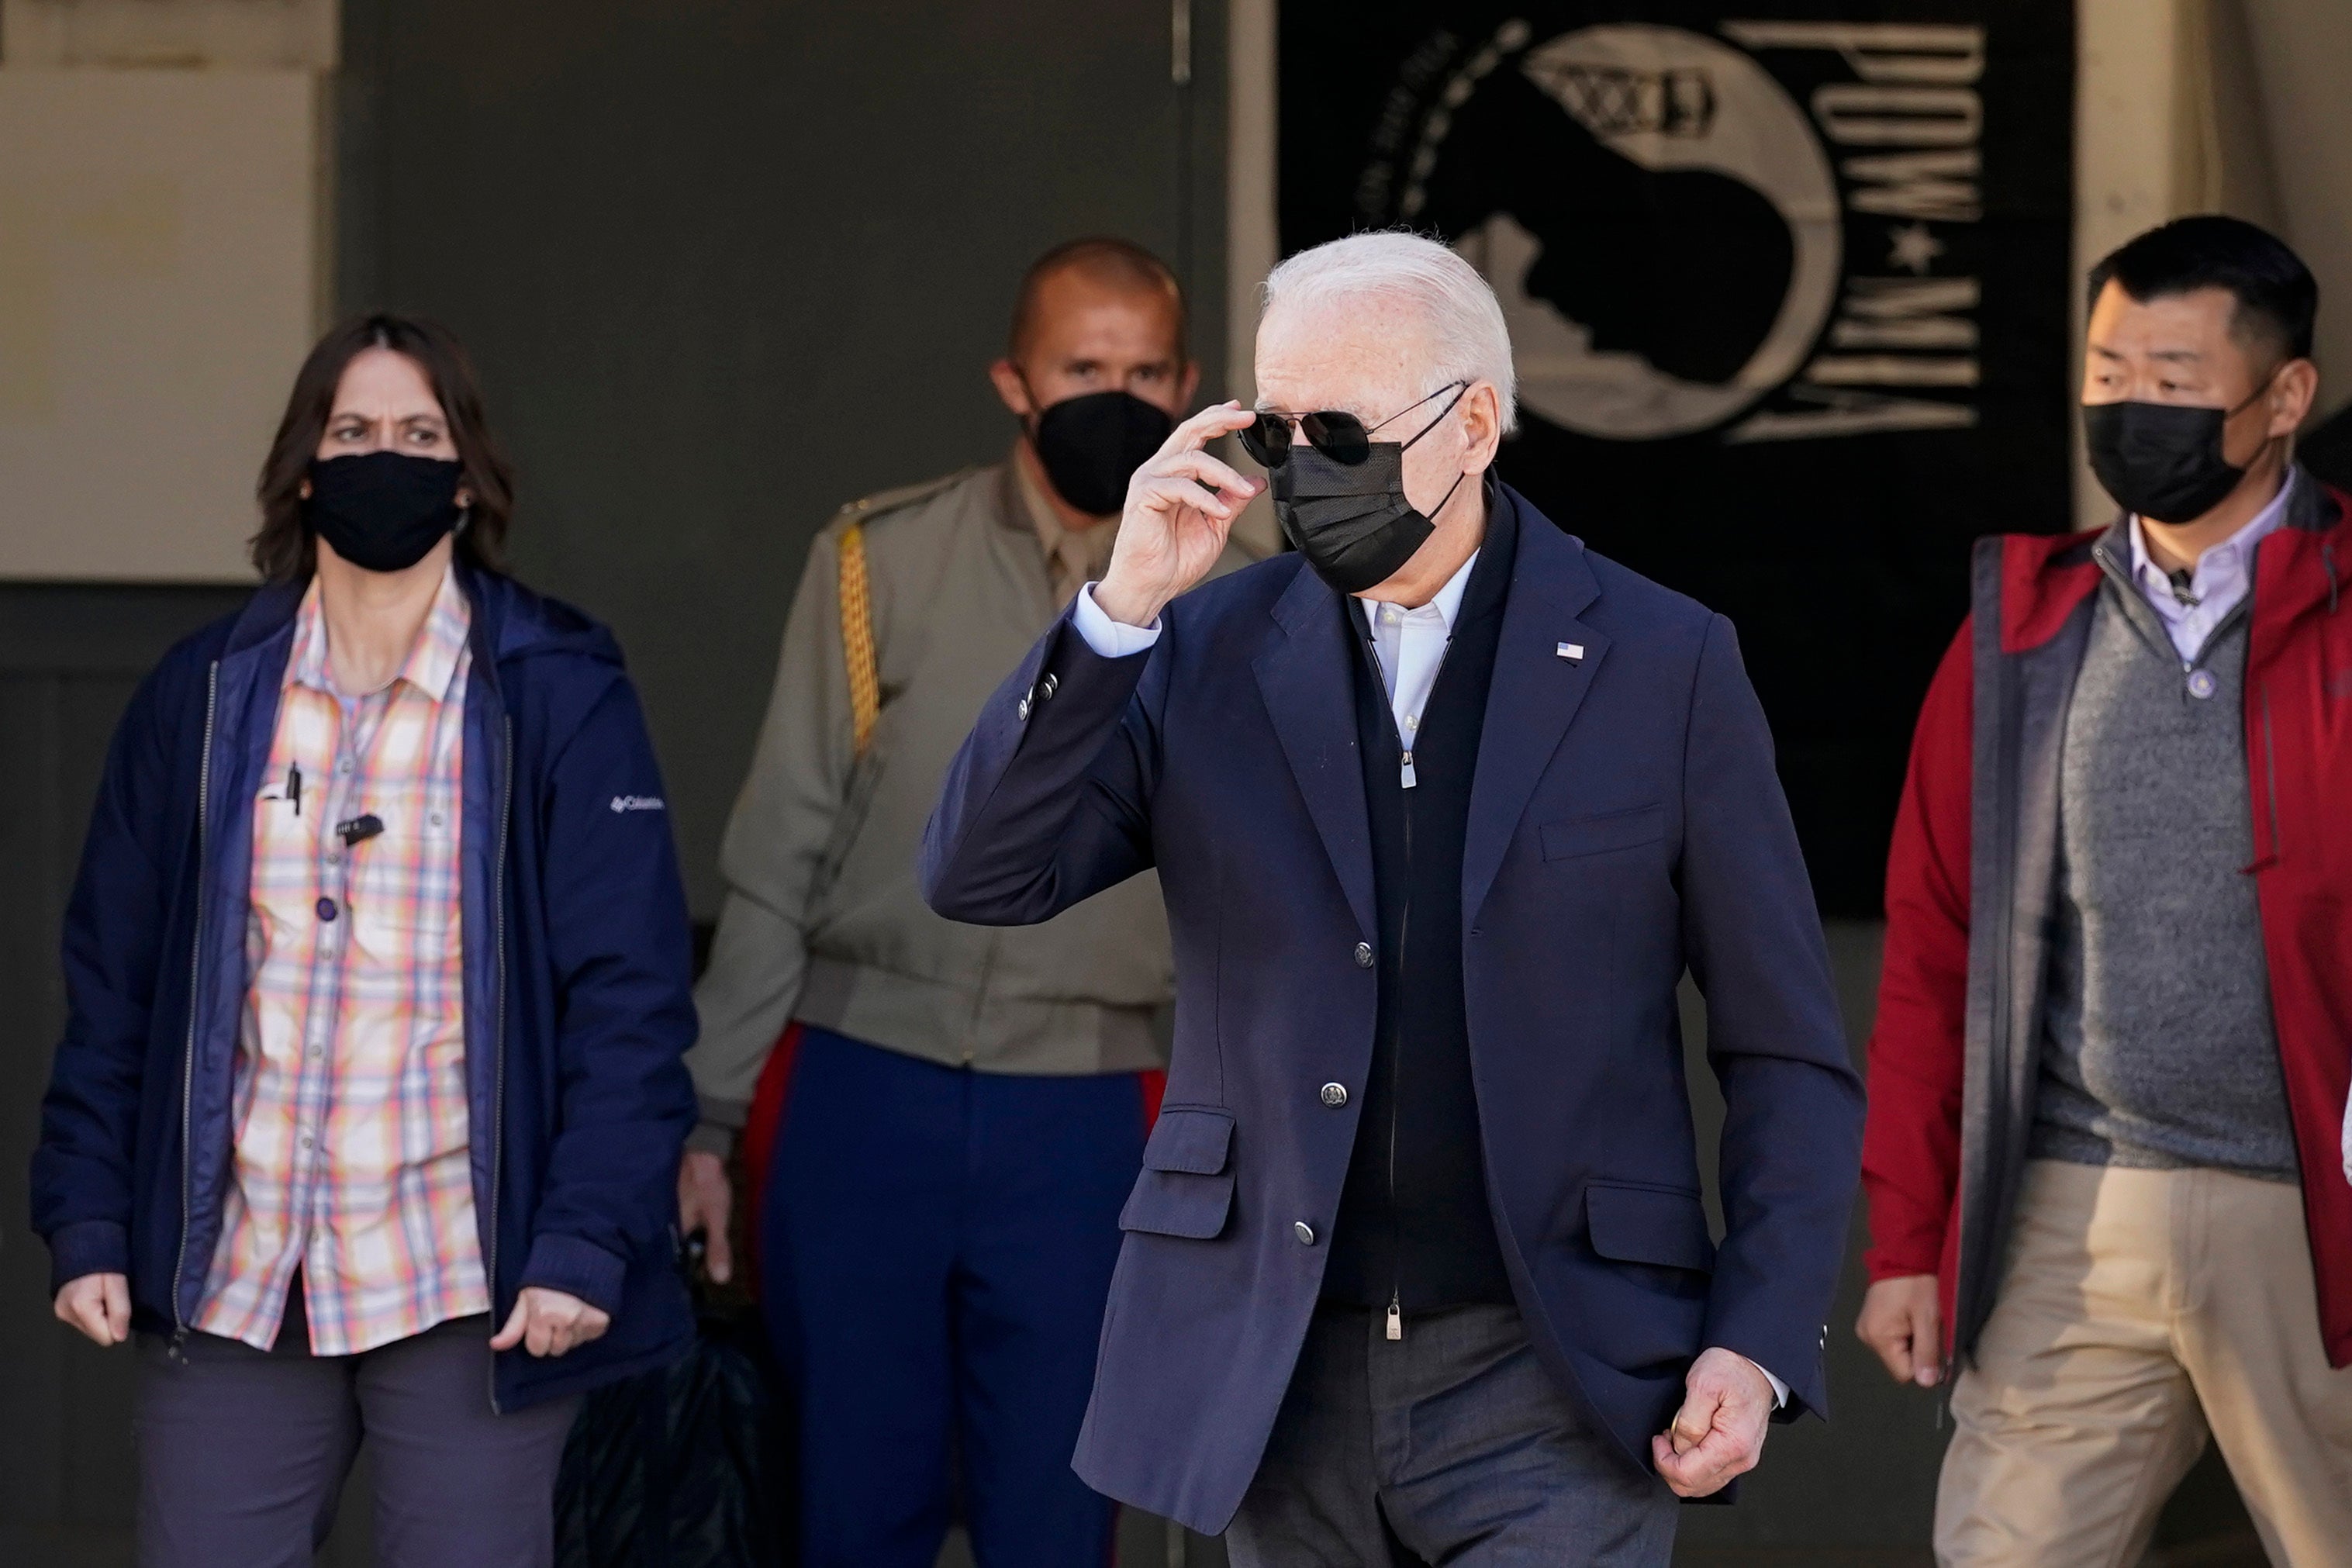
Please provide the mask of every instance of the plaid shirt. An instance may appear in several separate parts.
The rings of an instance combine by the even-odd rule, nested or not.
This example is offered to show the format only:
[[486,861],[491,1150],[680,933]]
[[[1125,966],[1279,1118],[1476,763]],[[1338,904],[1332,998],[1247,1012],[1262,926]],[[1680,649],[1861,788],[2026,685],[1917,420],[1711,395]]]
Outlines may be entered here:
[[[277,1340],[289,1280],[301,1269],[311,1352],[320,1355],[360,1352],[489,1309],[471,1183],[463,1009],[460,852],[463,723],[471,611],[453,574],[446,578],[399,676],[384,689],[359,698],[339,695],[328,673],[327,630],[314,581],[299,611],[264,786],[255,804],[247,945],[248,988],[233,1082],[234,1175],[196,1327],[267,1350]],[[383,832],[346,846],[336,828],[366,815],[380,819]]]

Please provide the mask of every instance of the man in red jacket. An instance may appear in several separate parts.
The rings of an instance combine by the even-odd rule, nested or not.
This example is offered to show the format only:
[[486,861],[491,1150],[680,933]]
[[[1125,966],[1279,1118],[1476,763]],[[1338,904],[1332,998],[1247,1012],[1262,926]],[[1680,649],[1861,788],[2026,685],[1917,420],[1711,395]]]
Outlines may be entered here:
[[2137,1562],[2162,1503],[2211,1435],[2219,1441],[2273,1563],[2344,1562],[2352,1526],[2352,1197],[2337,1145],[2352,1055],[2352,584],[2347,501],[2293,464],[2290,446],[2317,392],[2310,350],[2317,292],[2308,269],[2275,237],[2236,219],[2184,218],[2136,238],[2094,269],[2083,400],[2088,455],[2124,514],[2103,532],[1984,540],[1974,557],[1973,610],[1938,669],[1922,710],[1890,858],[1885,962],[1873,1044],[1864,1170],[1874,1237],[1860,1332],[1896,1377],[1932,1386],[1958,1369],[1935,1528],[1939,1564],[2057,1567]]

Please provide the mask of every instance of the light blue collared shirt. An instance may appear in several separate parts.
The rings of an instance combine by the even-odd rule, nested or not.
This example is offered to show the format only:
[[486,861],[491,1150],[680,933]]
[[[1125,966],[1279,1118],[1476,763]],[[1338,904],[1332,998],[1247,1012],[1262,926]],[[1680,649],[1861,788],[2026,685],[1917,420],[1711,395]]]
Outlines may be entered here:
[[2213,632],[2246,596],[2252,588],[2256,546],[2283,524],[2296,479],[2292,468],[2273,500],[2236,533],[2202,552],[2191,573],[2189,589],[2191,603],[2184,603],[2177,595],[2169,576],[2148,554],[2143,534],[2146,524],[2137,515],[2130,520],[2129,535],[2131,576],[2164,624],[2183,663],[2193,663]]

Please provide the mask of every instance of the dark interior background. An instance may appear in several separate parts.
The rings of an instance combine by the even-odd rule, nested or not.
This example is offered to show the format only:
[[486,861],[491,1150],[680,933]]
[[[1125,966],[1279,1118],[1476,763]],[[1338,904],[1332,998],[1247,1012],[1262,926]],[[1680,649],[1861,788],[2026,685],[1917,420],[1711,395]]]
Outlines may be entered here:
[[1014,426],[987,383],[1021,271],[1046,247],[1082,233],[1120,234],[1168,258],[1188,287],[1205,395],[1220,395],[1223,353],[1223,37],[1217,6],[1198,8],[1192,86],[1173,84],[1168,5],[1046,0],[986,5],[889,0],[830,5],[731,0],[346,0],[345,89],[339,122],[340,299],[438,316],[472,348],[487,384],[492,416],[523,478],[513,554],[526,581],[590,608],[618,632],[653,719],[697,913],[716,913],[716,846],[766,696],[782,620],[810,535],[836,508],[862,495],[1002,457]]

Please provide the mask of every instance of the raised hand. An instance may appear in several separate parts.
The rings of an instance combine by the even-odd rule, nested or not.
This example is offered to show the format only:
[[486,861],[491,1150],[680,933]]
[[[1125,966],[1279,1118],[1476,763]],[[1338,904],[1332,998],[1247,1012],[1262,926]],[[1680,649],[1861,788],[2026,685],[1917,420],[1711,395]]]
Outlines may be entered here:
[[1208,441],[1247,426],[1255,416],[1233,401],[1207,408],[1179,426],[1156,455],[1131,477],[1118,537],[1104,581],[1095,589],[1095,604],[1114,620],[1138,627],[1153,625],[1165,605],[1203,578],[1222,553],[1233,521],[1260,487],[1203,450]]

